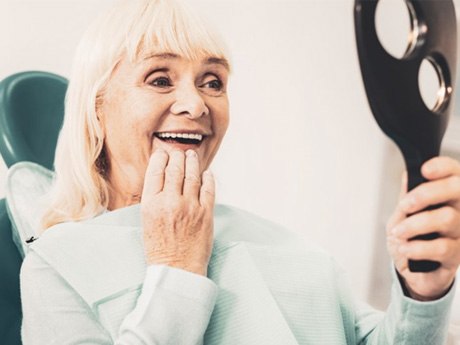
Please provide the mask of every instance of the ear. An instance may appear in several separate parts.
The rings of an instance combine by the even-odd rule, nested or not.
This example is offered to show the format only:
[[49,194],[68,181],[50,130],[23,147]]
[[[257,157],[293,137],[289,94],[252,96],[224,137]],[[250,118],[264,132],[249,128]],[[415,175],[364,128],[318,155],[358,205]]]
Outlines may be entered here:
[[96,113],[98,122],[101,123],[103,120],[103,105],[104,101],[103,100],[103,96],[101,92],[99,92],[96,97],[95,104]]
[[106,131],[105,128],[105,119],[104,104],[103,95],[104,94],[100,93],[96,96],[95,106],[96,114],[96,118],[97,122],[93,124],[96,126],[96,132],[98,135],[98,137],[105,138]]

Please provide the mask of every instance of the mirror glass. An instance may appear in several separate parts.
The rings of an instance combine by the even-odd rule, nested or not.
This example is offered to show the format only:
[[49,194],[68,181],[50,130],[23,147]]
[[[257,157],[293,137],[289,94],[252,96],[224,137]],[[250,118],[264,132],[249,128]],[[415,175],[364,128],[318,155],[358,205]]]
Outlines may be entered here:
[[412,51],[416,44],[417,34],[413,29],[417,29],[416,17],[411,5],[404,0],[380,0],[377,5],[375,19],[375,23],[377,35],[381,44],[388,53],[394,57],[400,59],[407,55]]
[[422,63],[419,70],[419,85],[420,93],[424,102],[428,109],[433,111],[437,111],[442,105],[445,99],[446,93],[446,89],[441,69],[440,68],[436,61],[430,58],[425,58]]

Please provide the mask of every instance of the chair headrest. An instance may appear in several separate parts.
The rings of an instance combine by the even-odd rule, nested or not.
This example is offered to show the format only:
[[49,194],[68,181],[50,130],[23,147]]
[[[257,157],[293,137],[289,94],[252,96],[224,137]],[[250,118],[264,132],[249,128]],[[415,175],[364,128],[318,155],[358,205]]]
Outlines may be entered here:
[[54,158],[57,139],[62,124],[64,113],[64,101],[68,83],[65,78],[51,73],[35,71],[14,74],[0,82],[0,152],[5,162],[8,167],[20,161],[31,161],[39,164],[49,169],[53,169]]

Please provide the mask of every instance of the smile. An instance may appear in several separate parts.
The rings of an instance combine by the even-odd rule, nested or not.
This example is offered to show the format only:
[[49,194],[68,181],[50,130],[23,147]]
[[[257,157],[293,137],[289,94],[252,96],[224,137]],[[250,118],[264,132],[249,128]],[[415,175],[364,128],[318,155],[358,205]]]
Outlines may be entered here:
[[196,133],[177,133],[167,132],[163,132],[161,133],[157,133],[153,134],[159,139],[165,142],[172,143],[186,144],[197,145],[201,144],[205,137],[204,135]]

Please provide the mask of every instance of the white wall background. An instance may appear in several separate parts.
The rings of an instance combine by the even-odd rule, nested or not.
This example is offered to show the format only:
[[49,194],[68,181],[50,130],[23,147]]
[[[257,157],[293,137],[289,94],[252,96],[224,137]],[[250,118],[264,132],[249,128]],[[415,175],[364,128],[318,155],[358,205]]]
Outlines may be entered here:
[[[359,69],[354,37],[353,0],[299,0],[295,1],[217,0],[192,0],[218,27],[230,47],[234,68],[230,89],[231,105],[231,127],[213,167],[217,176],[219,201],[241,207],[283,224],[319,243],[334,255],[349,273],[351,282],[359,297],[368,299],[372,273],[375,234],[382,231],[379,196],[386,139],[375,124],[367,104]],[[95,15],[112,4],[114,0],[95,1],[83,0],[0,0],[0,79],[15,72],[34,69],[49,71],[68,76],[75,47],[82,32]],[[3,186],[6,170],[3,164],[0,169],[0,196],[4,195]],[[376,245],[383,249],[386,243],[382,242]],[[388,267],[376,267],[384,271]]]

